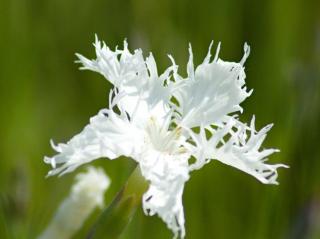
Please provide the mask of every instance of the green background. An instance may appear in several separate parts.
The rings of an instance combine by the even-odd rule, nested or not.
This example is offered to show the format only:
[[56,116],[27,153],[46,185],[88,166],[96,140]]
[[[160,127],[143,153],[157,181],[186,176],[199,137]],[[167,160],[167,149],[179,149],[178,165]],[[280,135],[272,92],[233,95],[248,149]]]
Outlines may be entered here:
[[[230,61],[238,61],[242,58],[244,41],[251,45],[251,54],[246,63],[247,87],[254,90],[253,95],[242,104],[245,110],[240,119],[247,121],[255,114],[258,129],[271,122],[276,123],[265,143],[264,147],[278,147],[282,152],[271,157],[271,163],[281,162],[290,165],[290,169],[279,169],[279,186],[263,185],[250,176],[214,161],[198,171],[193,172],[184,192],[184,202],[187,238],[216,239],[240,238],[247,239],[301,239],[320,239],[320,41],[320,2],[315,0],[268,0],[264,1],[234,0],[160,0],[89,0],[85,1],[67,0],[0,0],[0,140],[0,238],[35,238],[46,226],[61,201],[68,195],[75,173],[60,177],[44,178],[50,167],[42,162],[43,156],[54,154],[48,141],[64,142],[83,128],[98,110],[107,106],[108,92],[111,85],[98,74],[91,72],[78,70],[79,65],[74,64],[75,52],[94,58],[93,42],[95,33],[112,48],[121,44],[126,37],[131,49],[142,48],[146,55],[150,50],[154,53],[160,72],[170,65],[167,53],[173,55],[183,74],[188,56],[188,42],[192,43],[196,65],[200,63],[206,54],[210,40],[222,41],[221,58]],[[160,218],[144,216],[140,207],[123,234],[123,239],[140,238],[164,239],[173,237]],[[112,185],[106,196],[107,204],[128,177],[132,160],[123,158],[115,161],[101,159],[94,163],[103,167],[112,179]],[[99,212],[98,209],[75,238],[85,238],[85,233]],[[83,167],[75,172],[83,171]]]

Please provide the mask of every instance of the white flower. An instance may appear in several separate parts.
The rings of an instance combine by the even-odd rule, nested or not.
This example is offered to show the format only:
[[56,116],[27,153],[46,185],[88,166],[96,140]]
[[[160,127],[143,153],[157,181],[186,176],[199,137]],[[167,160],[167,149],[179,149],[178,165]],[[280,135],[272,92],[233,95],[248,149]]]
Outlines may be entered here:
[[104,199],[104,194],[110,184],[110,180],[103,170],[98,168],[89,167],[87,172],[76,175],[76,183],[72,187],[70,195],[64,200],[58,209],[53,219],[43,233],[39,237],[39,239],[69,239],[74,233],[80,229],[83,223],[97,206],[102,208]]
[[[276,149],[259,149],[272,125],[270,125],[259,131],[255,131],[254,118],[249,126],[239,121],[234,113],[243,111],[239,104],[249,96],[252,91],[247,92],[245,85],[244,63],[249,54],[249,45],[244,46],[244,56],[239,63],[225,62],[218,58],[220,44],[213,60],[211,61],[210,49],[202,64],[195,69],[193,65],[193,57],[191,45],[189,49],[190,56],[187,68],[188,77],[184,78],[178,74],[178,67],[171,56],[172,66],[159,76],[154,58],[151,53],[145,60],[140,49],[131,54],[125,41],[123,51],[116,48],[114,52],[96,38],[95,45],[97,59],[90,60],[77,53],[78,58],[83,65],[82,69],[88,69],[98,72],[114,85],[114,90],[110,93],[108,109],[103,109],[95,116],[91,118],[89,123],[80,134],[76,135],[66,144],[53,145],[58,154],[50,158],[45,157],[45,162],[50,163],[54,169],[50,171],[48,175],[62,174],[73,170],[80,165],[101,157],[113,159],[123,155],[130,157],[139,163],[142,174],[150,183],[149,190],[143,195],[143,206],[145,213],[151,215],[158,214],[177,237],[183,238],[185,234],[182,195],[185,182],[189,179],[189,172],[198,169],[212,160],[218,160],[241,170],[255,177],[264,184],[277,184],[277,167],[287,167],[281,164],[274,165],[266,164],[267,156],[277,151]],[[192,156],[196,159],[192,164],[188,161]]]

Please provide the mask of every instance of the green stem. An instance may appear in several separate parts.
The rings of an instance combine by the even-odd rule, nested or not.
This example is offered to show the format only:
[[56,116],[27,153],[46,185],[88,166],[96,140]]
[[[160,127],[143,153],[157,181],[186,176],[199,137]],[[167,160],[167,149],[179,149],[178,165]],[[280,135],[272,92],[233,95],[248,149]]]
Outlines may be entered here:
[[131,220],[138,206],[141,205],[141,199],[143,194],[147,188],[147,183],[141,175],[139,166],[136,167],[126,183],[122,188],[117,194],[110,205],[104,210],[100,216],[87,237],[87,239],[115,239],[119,238],[122,233],[127,225]]

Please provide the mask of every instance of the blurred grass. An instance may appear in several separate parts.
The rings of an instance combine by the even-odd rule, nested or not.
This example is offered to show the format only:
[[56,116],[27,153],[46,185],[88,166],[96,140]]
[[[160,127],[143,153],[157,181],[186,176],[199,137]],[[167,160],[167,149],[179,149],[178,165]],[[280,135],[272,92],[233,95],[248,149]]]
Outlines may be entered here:
[[[75,62],[75,52],[94,57],[92,44],[95,32],[111,46],[120,45],[126,37],[132,50],[138,46],[146,52],[153,51],[160,71],[170,64],[166,55],[171,52],[180,66],[180,73],[185,69],[188,42],[192,43],[196,64],[201,62],[212,39],[222,42],[221,58],[228,60],[241,60],[243,43],[247,41],[252,46],[252,53],[246,64],[247,86],[254,89],[253,95],[243,105],[246,113],[241,118],[248,121],[252,114],[256,114],[259,127],[271,122],[276,123],[264,146],[279,147],[282,152],[270,158],[272,162],[284,162],[292,167],[288,170],[280,170],[279,187],[262,185],[249,176],[215,162],[192,174],[191,180],[187,183],[184,198],[187,238],[237,238],[256,239],[279,238],[319,238],[320,212],[320,76],[320,2],[315,0],[272,0],[268,1],[230,0],[221,1],[203,0],[196,1],[184,0],[169,1],[141,0],[129,0],[109,1],[105,0],[83,1],[0,0],[0,108],[1,112],[0,127],[2,138],[0,146],[0,238],[34,238],[44,229],[60,202],[68,193],[74,174],[58,178],[43,178],[49,168],[42,161],[43,156],[54,154],[49,144],[50,137],[57,142],[65,141],[81,130],[99,109],[107,106],[107,95],[111,85],[96,73],[78,71]],[[158,217],[146,217],[140,208],[123,235],[123,239],[142,238],[171,238],[171,234]],[[116,161],[100,160],[94,164],[103,166],[112,179],[113,183],[105,202],[110,202],[113,196],[125,181],[133,164],[124,158]],[[95,213],[76,238],[83,238],[98,212]]]

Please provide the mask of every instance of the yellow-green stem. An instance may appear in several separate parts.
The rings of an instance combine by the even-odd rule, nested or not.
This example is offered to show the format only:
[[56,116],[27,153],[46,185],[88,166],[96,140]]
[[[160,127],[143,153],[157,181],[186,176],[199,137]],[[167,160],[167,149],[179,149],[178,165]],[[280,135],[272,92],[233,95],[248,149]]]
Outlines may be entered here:
[[147,183],[141,175],[139,166],[136,167],[126,183],[122,188],[117,194],[110,205],[104,210],[93,227],[89,234],[87,238],[90,239],[115,239],[119,238],[122,233],[134,214],[137,208],[141,203],[141,199],[143,194],[147,188]]

